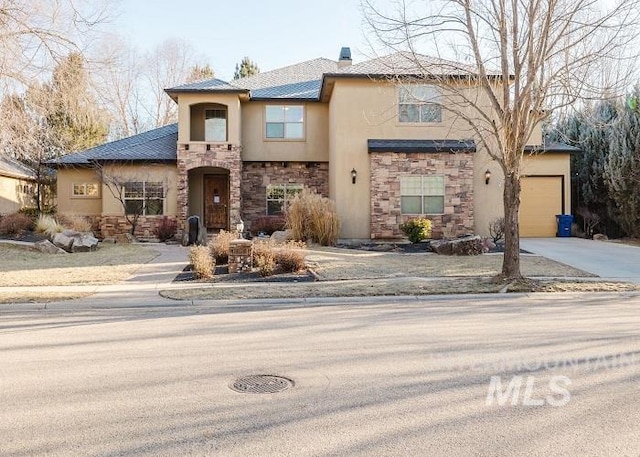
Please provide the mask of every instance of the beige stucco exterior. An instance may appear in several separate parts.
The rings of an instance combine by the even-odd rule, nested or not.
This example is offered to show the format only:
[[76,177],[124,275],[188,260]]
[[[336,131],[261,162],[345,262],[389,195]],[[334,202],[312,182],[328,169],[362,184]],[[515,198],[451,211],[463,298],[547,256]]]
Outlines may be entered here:
[[[35,205],[33,194],[35,183],[25,179],[21,179],[13,177],[0,175],[0,215],[4,215],[14,213],[23,207]],[[24,191],[26,187],[27,192]]]
[[[177,168],[172,164],[146,164],[142,165],[122,164],[104,165],[104,172],[106,176],[117,176],[119,180],[130,181],[163,182],[165,186],[165,198],[164,215],[173,216],[177,214]],[[103,182],[101,191],[102,193],[102,216],[112,216],[121,215],[125,212],[120,201],[115,197],[107,184]]]
[[304,103],[292,101],[285,104],[292,105],[304,105],[304,120],[305,136],[303,140],[277,140],[265,138],[265,105],[282,105],[282,102],[247,102],[242,104],[242,145],[243,149],[242,156],[243,161],[306,161],[325,162],[329,160],[329,117],[327,104],[316,102]]
[[96,216],[100,216],[102,212],[102,195],[104,195],[104,189],[100,189],[100,195],[95,197],[86,197],[82,196],[78,197],[73,196],[73,185],[83,183],[101,183],[96,170],[89,168],[60,168],[57,172],[57,190],[58,212],[62,214],[71,215]]
[[[192,109],[192,105],[209,104],[223,105],[227,107],[227,141],[222,143],[240,144],[241,138],[241,116],[240,99],[237,93],[219,93],[215,94],[205,93],[181,93],[178,97],[178,122],[179,126],[178,135],[178,143],[183,144],[187,144],[191,142],[199,142],[203,143],[205,141],[192,141],[192,122],[197,123],[201,122],[204,126],[204,115],[202,110],[197,110],[193,119],[191,117]],[[194,125],[193,132],[199,132],[198,128]]]

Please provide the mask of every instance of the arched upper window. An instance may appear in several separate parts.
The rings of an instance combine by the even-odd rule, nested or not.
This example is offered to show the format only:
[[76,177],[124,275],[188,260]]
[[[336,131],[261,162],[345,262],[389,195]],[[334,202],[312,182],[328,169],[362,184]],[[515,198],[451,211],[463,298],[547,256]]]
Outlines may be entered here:
[[228,137],[228,112],[227,105],[207,103],[202,103],[191,106],[191,141],[220,142],[226,142]]

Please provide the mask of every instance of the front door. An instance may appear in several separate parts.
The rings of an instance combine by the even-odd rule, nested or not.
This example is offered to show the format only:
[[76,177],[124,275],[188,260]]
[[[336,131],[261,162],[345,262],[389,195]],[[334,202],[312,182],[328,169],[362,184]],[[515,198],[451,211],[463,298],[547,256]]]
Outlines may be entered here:
[[229,194],[229,181],[228,176],[222,175],[204,175],[204,199],[205,225],[207,229],[216,230],[229,230],[228,222]]

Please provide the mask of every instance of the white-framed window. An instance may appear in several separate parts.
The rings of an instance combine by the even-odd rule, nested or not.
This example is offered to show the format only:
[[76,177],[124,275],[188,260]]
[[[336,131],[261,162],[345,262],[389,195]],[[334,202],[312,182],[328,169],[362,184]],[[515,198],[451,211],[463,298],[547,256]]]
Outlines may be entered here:
[[160,215],[164,214],[164,205],[165,197],[164,184],[161,182],[151,182],[138,181],[134,182],[128,182],[124,184],[124,194],[125,210],[126,214],[153,215]]
[[98,183],[83,182],[85,183],[73,183],[72,188],[72,197],[99,197],[100,191],[100,187]]
[[282,214],[286,211],[289,200],[290,200],[302,191],[304,186],[301,184],[284,184],[280,185],[268,185],[266,191],[266,215],[278,215]]
[[218,108],[216,109],[205,109],[205,141],[210,142],[223,142],[227,141],[227,110]]
[[282,139],[299,140],[304,139],[304,105],[267,105],[265,108],[265,137],[268,139]]
[[438,87],[433,85],[408,85],[399,87],[398,99],[399,113],[399,122],[404,123],[437,123],[442,122],[442,108],[440,102],[440,91]]
[[444,176],[400,176],[401,214],[444,214],[445,187],[445,183]]

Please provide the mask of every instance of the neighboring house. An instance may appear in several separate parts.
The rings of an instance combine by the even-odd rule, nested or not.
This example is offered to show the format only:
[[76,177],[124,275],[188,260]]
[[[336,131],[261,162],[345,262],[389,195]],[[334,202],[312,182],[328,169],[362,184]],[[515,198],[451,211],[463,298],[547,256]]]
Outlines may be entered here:
[[[409,65],[398,66],[404,55],[397,54],[352,65],[349,48],[343,48],[339,61],[320,58],[230,82],[214,79],[166,89],[167,94],[179,105],[178,123],[61,158],[58,163],[58,212],[93,216],[105,237],[128,229],[122,206],[108,189],[97,171],[126,178],[125,202],[130,211],[145,207],[137,235],[149,236],[161,215],[177,218],[182,232],[190,215],[200,216],[208,230],[233,229],[242,218],[248,231],[260,216],[282,213],[288,198],[306,187],[335,201],[341,222],[341,239],[403,238],[400,223],[423,214],[433,220],[435,236],[471,233],[487,234],[489,223],[502,214],[502,170],[474,140],[468,128],[438,104],[439,90]],[[569,154],[575,150],[564,145],[543,145],[539,127],[530,138],[530,149],[545,153],[525,158],[522,196],[521,235],[526,236],[554,236],[557,214],[570,212]]]
[[4,215],[13,213],[24,207],[36,206],[35,197],[37,182],[36,172],[21,162],[13,158],[9,157],[0,156],[0,215]]

